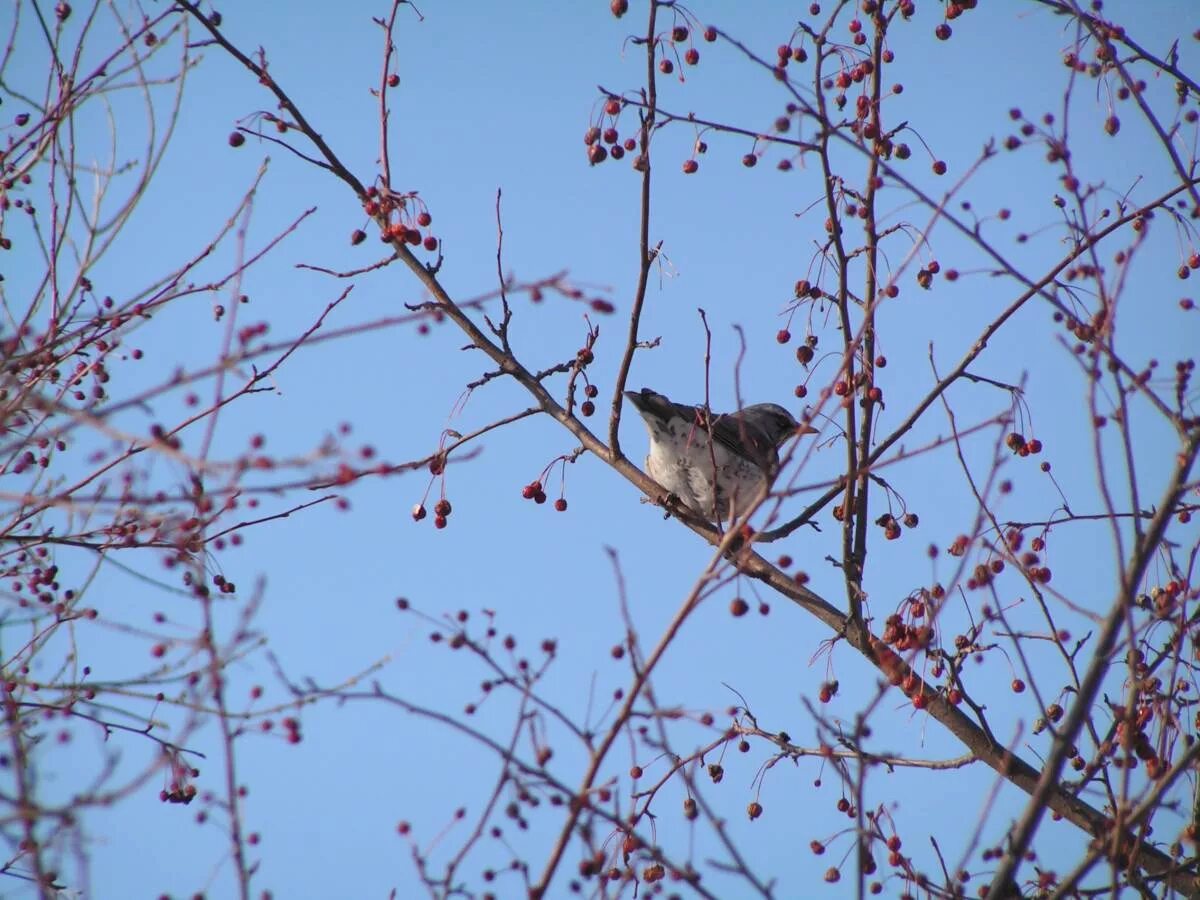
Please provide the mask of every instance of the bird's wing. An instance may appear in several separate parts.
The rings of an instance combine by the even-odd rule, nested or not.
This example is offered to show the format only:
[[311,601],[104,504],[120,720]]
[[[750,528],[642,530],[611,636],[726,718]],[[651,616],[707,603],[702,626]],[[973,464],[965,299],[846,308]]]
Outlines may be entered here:
[[715,417],[712,423],[711,432],[713,440],[722,445],[735,454],[749,458],[760,465],[768,474],[773,475],[778,467],[778,450],[763,430],[747,421],[737,413]]

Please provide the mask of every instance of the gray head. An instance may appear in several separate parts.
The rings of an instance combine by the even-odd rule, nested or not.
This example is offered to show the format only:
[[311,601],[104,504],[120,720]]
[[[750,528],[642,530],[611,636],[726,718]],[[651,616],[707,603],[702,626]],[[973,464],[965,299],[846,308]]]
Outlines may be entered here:
[[760,430],[773,446],[778,447],[789,437],[801,432],[802,427],[787,409],[776,403],[762,403],[745,407],[733,416]]

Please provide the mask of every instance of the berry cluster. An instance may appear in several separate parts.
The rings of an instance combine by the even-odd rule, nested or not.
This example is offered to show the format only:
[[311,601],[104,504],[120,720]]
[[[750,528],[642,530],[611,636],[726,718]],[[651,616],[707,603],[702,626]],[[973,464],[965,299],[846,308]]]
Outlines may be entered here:
[[[430,252],[438,249],[440,240],[427,230],[423,235],[422,229],[428,229],[432,223],[432,217],[424,203],[415,192],[399,194],[373,185],[366,190],[362,200],[364,212],[381,225],[380,237],[382,241],[402,243],[421,247]],[[351,244],[358,244],[365,240],[365,232],[357,228],[351,235]]]
[[[531,500],[540,505],[545,503],[548,499],[540,480],[536,480],[522,487],[522,496],[524,499]],[[560,496],[553,504],[556,511],[563,512],[568,508],[568,504],[565,498]]]

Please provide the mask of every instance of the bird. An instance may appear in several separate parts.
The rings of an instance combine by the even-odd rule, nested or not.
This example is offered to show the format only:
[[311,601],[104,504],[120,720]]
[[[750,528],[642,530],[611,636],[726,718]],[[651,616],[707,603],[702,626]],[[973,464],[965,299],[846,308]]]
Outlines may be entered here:
[[731,414],[709,414],[705,407],[675,403],[665,396],[646,387],[639,391],[625,391],[625,396],[645,421],[650,440],[645,471],[685,505],[708,520],[724,521],[743,515],[774,481],[779,469],[779,448],[793,435],[815,433],[816,429],[798,422],[787,409],[776,403],[753,404]]

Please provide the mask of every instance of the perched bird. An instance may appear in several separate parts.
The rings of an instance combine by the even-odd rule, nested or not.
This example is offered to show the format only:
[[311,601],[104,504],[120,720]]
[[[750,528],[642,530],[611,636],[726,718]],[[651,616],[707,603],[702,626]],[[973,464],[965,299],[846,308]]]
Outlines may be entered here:
[[724,520],[742,515],[773,480],[779,469],[779,447],[792,435],[816,432],[815,428],[801,424],[783,407],[775,403],[753,404],[731,414],[706,414],[703,407],[674,403],[663,395],[645,388],[640,391],[625,391],[625,396],[644,419],[651,441],[645,464],[646,472],[691,509],[709,519]]

